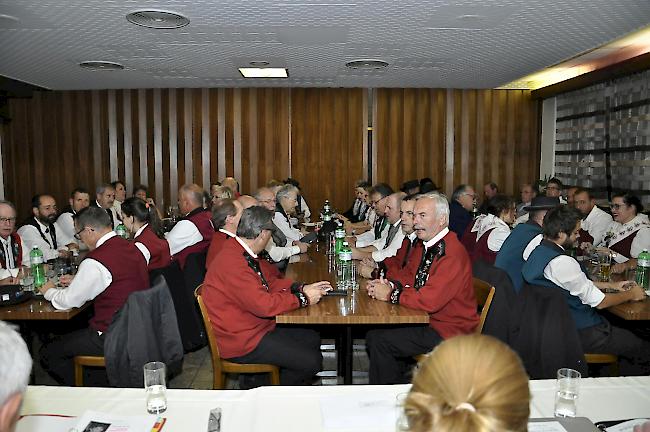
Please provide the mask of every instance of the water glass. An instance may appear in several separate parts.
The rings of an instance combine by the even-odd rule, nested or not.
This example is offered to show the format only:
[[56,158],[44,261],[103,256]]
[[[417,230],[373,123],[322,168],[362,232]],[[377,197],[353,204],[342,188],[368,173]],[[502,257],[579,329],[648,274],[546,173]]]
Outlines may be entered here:
[[556,417],[575,417],[577,412],[577,401],[579,394],[579,388],[581,376],[580,372],[567,368],[562,368],[557,371],[557,376],[555,402],[554,415]]
[[166,390],[166,368],[164,363],[160,362],[150,362],[145,364],[143,368],[144,374],[144,385],[146,392],[146,404],[148,413],[153,414],[158,414],[162,413],[167,409]]
[[21,267],[18,274],[18,278],[23,291],[27,292],[31,292],[35,289],[33,285],[34,281],[32,274],[31,267]]
[[410,430],[409,425],[408,419],[406,415],[404,407],[407,396],[408,398],[408,393],[401,393],[396,396],[396,419],[395,432],[405,432]]

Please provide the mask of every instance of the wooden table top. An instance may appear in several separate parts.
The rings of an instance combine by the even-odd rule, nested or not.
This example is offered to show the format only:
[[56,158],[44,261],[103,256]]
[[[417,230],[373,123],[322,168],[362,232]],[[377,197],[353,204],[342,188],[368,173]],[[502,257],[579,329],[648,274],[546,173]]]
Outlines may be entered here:
[[[646,297],[643,301],[631,301],[607,308],[606,310],[615,315],[626,320],[650,320],[650,297]],[[610,280],[617,281],[628,280],[635,281],[635,272],[631,270],[621,274],[613,274]],[[596,281],[596,269],[592,266],[588,266],[588,269]]]
[[[367,280],[359,277],[360,286],[358,290],[350,291],[347,296],[324,296],[318,304],[276,316],[276,322],[283,324],[424,324],[429,324],[429,317],[426,312],[388,303],[370,298],[367,294],[365,287]],[[308,253],[300,256],[301,262],[289,264],[285,277],[298,281],[309,283],[325,280],[330,281],[335,286],[335,273],[328,273],[328,260],[321,243],[319,251],[315,250],[315,244],[311,247]]]
[[38,297],[17,305],[7,306],[0,307],[0,320],[12,321],[29,320],[69,320],[87,308],[92,302],[88,302],[79,308],[75,308],[68,310],[58,310],[54,308],[50,302],[42,297]]

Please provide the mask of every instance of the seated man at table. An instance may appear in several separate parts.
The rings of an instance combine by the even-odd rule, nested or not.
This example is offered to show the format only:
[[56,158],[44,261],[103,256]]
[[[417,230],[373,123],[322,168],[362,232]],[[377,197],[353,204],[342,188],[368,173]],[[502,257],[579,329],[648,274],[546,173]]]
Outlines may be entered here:
[[395,278],[370,281],[367,285],[368,295],[375,299],[429,312],[430,326],[371,330],[365,335],[370,363],[369,380],[371,384],[408,383],[408,377],[404,374],[401,359],[409,359],[413,356],[429,352],[443,340],[461,334],[468,334],[474,331],[478,323],[477,306],[473,287],[472,270],[468,254],[455,235],[448,229],[449,207],[445,195],[433,192],[421,195],[417,200],[414,209],[414,226],[418,238],[424,242],[424,250],[414,277],[399,281],[399,274]]
[[476,195],[472,186],[462,184],[455,188],[452,194],[449,206],[449,230],[455,233],[459,239],[461,239],[467,227],[473,221],[471,210],[472,212],[476,199]]
[[573,198],[575,208],[579,210],[583,216],[579,239],[581,249],[587,248],[587,244],[594,246],[599,245],[604,238],[607,231],[613,219],[611,215],[596,206],[595,198],[590,190],[585,188],[576,188]]
[[341,215],[343,216],[352,223],[360,222],[365,219],[365,215],[367,208],[367,204],[364,199],[365,188],[371,185],[366,180],[360,180],[355,183],[355,199],[350,209]]
[[[563,205],[549,211],[545,217],[543,226],[544,238],[539,246],[534,249],[523,266],[522,273],[527,283],[561,290],[564,296],[578,331],[578,335],[585,353],[607,353],[619,355],[622,375],[650,374],[650,342],[644,341],[625,329],[611,325],[596,309],[603,309],[629,301],[645,300],[645,291],[634,282],[592,282],[582,270],[577,260],[565,253],[566,249],[573,247],[578,238],[582,215],[577,209]],[[606,288],[620,290],[615,293],[603,293],[600,289]]]
[[[67,257],[69,254],[68,246],[59,241],[60,237],[54,224],[57,218],[57,208],[55,199],[49,195],[37,195],[32,198],[32,211],[33,215],[25,221],[18,231],[23,243],[23,247],[30,251],[35,245],[42,251],[44,260],[47,261],[61,257]],[[76,244],[70,244],[69,247],[76,247]]]
[[4,322],[0,320],[0,384],[0,428],[1,432],[13,432],[19,417],[20,410],[29,379],[32,366],[32,358],[22,337],[10,326]]
[[206,268],[209,268],[212,262],[217,254],[228,240],[236,236],[237,229],[243,208],[239,201],[231,198],[218,198],[215,202],[212,208],[212,222],[216,231],[212,238],[207,254],[206,261]]
[[103,183],[96,188],[96,201],[90,204],[92,206],[104,209],[111,221],[111,225],[113,229],[121,223],[121,215],[119,214],[114,206],[115,200],[115,187],[110,183]]
[[[403,234],[403,239],[400,248],[394,256],[386,258],[380,262],[376,262],[372,259],[364,259],[359,265],[359,274],[364,277],[369,278],[378,278],[382,276],[389,278],[395,273],[397,273],[407,268],[407,264],[413,264],[411,257],[415,255],[415,251],[421,247],[422,242],[418,239],[413,227],[413,212],[416,200],[416,196],[412,195],[404,198],[401,203],[400,208],[401,230]],[[415,270],[418,264],[409,267]]]
[[215,258],[220,264],[219,268],[212,266],[208,269],[203,288],[203,297],[215,334],[221,357],[237,363],[265,363],[280,366],[281,384],[286,385],[308,384],[314,375],[321,370],[320,335],[312,330],[289,327],[275,327],[275,316],[298,308],[316,304],[331,286],[326,280],[308,285],[286,279],[267,279],[260,266],[258,255],[264,248],[270,237],[272,212],[260,206],[253,206],[243,211],[237,231],[237,236],[231,241],[226,242]]
[[524,254],[527,250],[532,251],[541,241],[543,221],[547,211],[559,205],[559,199],[555,197],[537,196],[532,199],[531,205],[524,208],[530,216],[527,222],[517,225],[506,239],[497,254],[494,265],[508,273],[516,292],[520,291],[524,283],[523,277],[521,273],[525,260],[529,254]]
[[401,203],[405,195],[403,192],[398,192],[387,197],[384,211],[384,215],[387,221],[388,229],[385,239],[383,237],[367,246],[363,247],[352,247],[352,255],[353,259],[360,260],[367,258],[374,260],[376,262],[380,262],[387,258],[395,255],[400,247],[404,238],[404,234],[401,229],[400,209]]
[[385,215],[386,204],[388,197],[394,193],[392,188],[388,185],[384,183],[375,184],[370,192],[370,205],[376,216],[373,224],[370,230],[358,235],[354,238],[349,240],[350,246],[358,248],[374,245],[380,248],[385,243],[390,227],[390,225]]
[[211,212],[203,207],[203,191],[197,184],[189,184],[181,187],[178,196],[179,210],[184,216],[166,236],[173,258],[178,261],[181,268],[182,269],[188,256],[193,253],[207,251],[215,231],[211,219]]
[[[272,231],[272,236],[267,245],[266,250],[274,262],[279,262],[299,254],[307,252],[310,245],[307,243],[298,241],[294,242],[289,241],[282,231],[274,224],[274,228]],[[267,187],[263,187],[258,189],[255,195],[256,203],[269,210],[275,213],[276,207],[276,202],[275,195],[272,189]],[[249,207],[244,204],[244,208]]]
[[73,243],[78,245],[79,241],[74,238],[75,230],[73,216],[84,208],[88,207],[90,204],[89,192],[85,188],[78,187],[73,190],[70,196],[69,202],[69,206],[66,206],[59,215],[55,223],[55,226],[61,238],[58,240],[65,244]]
[[6,283],[9,284],[15,283],[14,279],[18,274],[19,269],[24,264],[29,266],[29,249],[25,248],[19,235],[15,232],[16,218],[16,210],[14,204],[8,201],[0,200],[0,284]]
[[72,360],[76,355],[104,355],[104,336],[115,314],[124,304],[132,292],[149,288],[149,279],[145,257],[134,244],[116,235],[112,228],[110,219],[105,210],[93,207],[89,207],[77,213],[74,217],[78,238],[88,245],[90,251],[81,263],[75,276],[61,276],[60,283],[67,288],[56,288],[51,279],[39,289],[56,309],[68,309],[82,306],[85,302],[94,300],[94,313],[87,328],[67,334],[42,347],[41,356],[43,367],[61,384],[72,385],[74,381],[73,365]]

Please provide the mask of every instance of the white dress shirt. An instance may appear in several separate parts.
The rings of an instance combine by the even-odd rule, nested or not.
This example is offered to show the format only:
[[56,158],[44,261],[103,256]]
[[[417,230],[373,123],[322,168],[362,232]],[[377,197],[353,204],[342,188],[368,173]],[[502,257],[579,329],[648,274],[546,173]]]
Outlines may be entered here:
[[118,212],[115,207],[115,201],[112,207],[110,209],[106,209],[101,206],[97,200],[95,204],[97,207],[102,209],[105,211],[110,210],[112,215],[113,223],[112,229],[113,227],[113,229],[118,226],[121,222],[121,206],[120,208],[120,212],[118,217]]
[[[143,255],[146,261],[147,265],[149,264],[151,258],[151,254],[147,247],[142,243],[137,241],[135,241],[135,245],[140,251]],[[136,240],[148,225],[149,224],[144,224],[143,226],[138,229],[134,235],[134,240]]]
[[184,249],[198,243],[203,240],[203,237],[194,223],[188,220],[181,220],[176,224],[172,230],[165,235],[165,237],[169,245],[171,256],[175,255]]
[[445,227],[444,229],[437,234],[431,239],[423,244],[425,251],[427,250],[436,243],[440,240],[447,234],[449,233],[449,231],[448,227]]
[[273,218],[273,222],[281,231],[286,237],[289,245],[294,241],[299,241],[302,237],[302,233],[297,229],[292,227],[287,219],[283,213],[276,211]]
[[[607,233],[611,233],[618,236],[607,243],[603,243],[602,246],[610,247],[620,241],[624,239],[629,235],[621,235],[616,233],[627,233],[628,230],[632,230],[636,227],[640,225],[632,242],[630,250],[630,254],[632,258],[636,258],[645,249],[650,250],[650,226],[648,223],[648,217],[643,214],[638,214],[637,216],[625,224],[614,221],[612,222],[607,230]],[[618,263],[628,262],[628,258],[618,253],[612,257]]]
[[543,234],[539,234],[533,238],[528,244],[524,250],[523,255],[523,259],[526,261],[534,249],[541,243],[543,239]]
[[611,215],[596,206],[594,206],[587,217],[582,220],[581,227],[583,230],[588,232],[593,238],[593,245],[598,246],[602,241],[608,228],[611,224],[613,220]]
[[572,257],[565,255],[560,255],[550,261],[544,269],[544,277],[560,287],[568,291],[574,296],[578,297],[583,304],[595,307],[605,298],[605,294],[597,288],[593,282],[589,280],[580,267],[579,263]]
[[[103,292],[112,282],[112,276],[109,270],[102,264],[98,261],[91,258],[85,258],[81,263],[76,274],[67,288],[53,288],[48,290],[44,296],[57,309],[63,310],[81,306],[86,302],[93,299]],[[100,246],[109,239],[115,236],[115,232],[111,231],[100,238],[97,242],[96,248]]]
[[386,222],[384,228],[381,232],[379,238],[375,239],[375,230],[373,226],[371,229],[363,233],[356,236],[356,241],[355,245],[358,248],[369,246],[375,246],[379,250],[384,246],[390,227],[390,223]]
[[[405,236],[402,230],[398,229],[390,244],[384,247],[386,239],[384,239],[384,242],[378,250],[372,252],[372,259],[376,262],[380,262],[389,257],[395,256],[400,247]],[[401,224],[401,220],[399,220],[393,224],[393,227],[397,227]]]
[[282,247],[275,244],[272,237],[271,237],[265,248],[271,258],[274,262],[278,262],[296,255],[300,254],[300,250],[299,246],[292,246],[288,241],[287,246]]
[[513,227],[515,227],[520,224],[522,223],[526,223],[529,219],[529,212],[526,212],[526,213],[516,218],[515,222],[513,223]]
[[308,220],[310,218],[311,214],[311,212],[304,198],[300,194],[301,206],[301,210],[303,213],[305,221],[306,220]]
[[44,235],[45,239],[42,237],[37,228],[31,225],[24,225],[17,231],[21,238],[23,246],[28,252],[31,251],[34,246],[37,246],[43,253],[44,261],[59,258],[59,250],[67,250],[67,246],[59,241],[59,233],[54,224],[54,228],[58,247],[54,248],[53,242],[48,227],[43,224],[37,219],[35,219],[40,227],[41,231]]

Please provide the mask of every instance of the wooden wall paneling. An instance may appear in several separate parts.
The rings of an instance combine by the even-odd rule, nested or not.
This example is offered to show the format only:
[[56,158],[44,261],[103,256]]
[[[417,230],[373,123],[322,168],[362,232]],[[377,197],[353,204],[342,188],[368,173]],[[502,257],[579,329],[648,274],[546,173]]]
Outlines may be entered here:
[[149,188],[150,195],[157,199],[156,192],[155,174],[156,169],[155,162],[154,141],[155,137],[154,132],[154,92],[160,89],[148,89],[145,91],[146,107],[146,114],[145,123],[147,132],[146,135],[146,141],[143,146],[146,150],[146,158],[147,174],[144,182]]
[[129,89],[121,91],[122,101],[122,111],[123,143],[124,171],[123,178],[126,184],[127,190],[127,196],[131,195],[137,183],[134,179],[133,160],[133,141],[132,114],[133,106],[132,102],[133,98],[133,91]]
[[[242,191],[253,192],[250,188],[244,188],[244,179],[242,173],[242,93],[240,88],[235,89],[228,89],[226,98],[228,106],[226,110],[226,140],[233,143],[233,147],[227,146],[226,151],[226,156],[229,165],[231,163],[233,168],[232,175],[239,181]],[[228,151],[232,147],[232,152]]]

